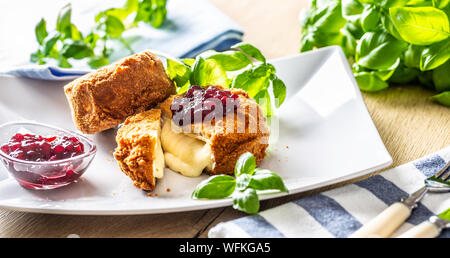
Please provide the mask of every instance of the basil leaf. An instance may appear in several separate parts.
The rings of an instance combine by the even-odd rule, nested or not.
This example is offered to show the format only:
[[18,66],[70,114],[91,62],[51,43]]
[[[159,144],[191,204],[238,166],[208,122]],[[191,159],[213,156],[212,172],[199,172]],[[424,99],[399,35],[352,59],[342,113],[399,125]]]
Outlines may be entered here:
[[279,175],[269,170],[257,168],[254,173],[251,177],[251,179],[248,184],[248,187],[252,188],[256,190],[279,190],[279,191],[288,193],[289,192],[282,179]]
[[366,32],[379,30],[380,29],[381,19],[381,14],[377,7],[369,5],[364,9],[364,10],[361,16],[361,23],[362,27]]
[[269,117],[273,116],[272,115],[272,106],[270,96],[268,91],[266,90],[262,90],[254,96],[255,101],[256,101],[261,108],[263,112],[264,116]]
[[434,70],[433,71],[432,77],[434,86],[436,90],[436,91],[441,92],[446,91],[450,91],[450,60],[444,64],[438,67]]
[[212,176],[205,180],[200,183],[196,188],[192,194],[192,198],[197,199],[220,199],[225,198],[231,195],[234,191],[236,184],[235,178],[231,176],[225,175],[215,175],[217,176]]
[[398,6],[402,6],[406,5],[409,0],[380,0],[382,1],[376,0],[373,1],[369,0],[359,0],[363,3],[368,3],[373,4],[377,6],[384,7],[382,8],[388,9],[392,7]]
[[355,73],[355,78],[358,84],[359,88],[363,91],[374,92],[382,90],[388,87],[388,84],[384,81],[374,74],[369,72],[361,72],[356,74]]
[[253,174],[256,167],[256,162],[255,158],[253,154],[249,152],[246,152],[240,156],[235,165],[235,176],[238,177],[241,175],[246,174],[252,175]]
[[267,89],[270,85],[270,81],[271,71],[270,67],[266,64],[260,64],[235,76],[232,82],[232,88],[238,88],[247,91],[250,97],[254,97],[260,92]]
[[363,36],[357,46],[356,54],[355,58],[357,63],[362,66],[368,68],[372,69],[387,70],[395,64],[401,56],[403,52],[409,46],[404,42],[398,40],[389,34],[385,32],[366,32]]
[[71,35],[71,39],[76,40],[83,40],[83,36],[82,34],[74,24],[71,24],[70,27]]
[[403,41],[403,40],[400,34],[397,30],[392,21],[391,17],[387,14],[383,13],[381,17],[381,22],[384,29],[397,39]]
[[167,12],[166,7],[166,0],[143,0],[139,2],[137,10],[138,10],[134,22],[136,23],[140,21],[146,22],[156,28],[162,25],[166,17]]
[[167,11],[165,7],[165,6],[163,7],[159,7],[155,9],[151,18],[150,23],[154,28],[158,28],[162,26],[165,20],[167,15]]
[[171,80],[173,80],[175,84],[178,88],[180,88],[187,84],[189,81],[191,73],[190,69],[187,66],[176,61],[175,60],[167,59],[167,72]]
[[445,106],[450,107],[450,91],[446,91],[432,97],[432,99]]
[[309,34],[305,32],[303,33],[302,34],[301,43],[300,52],[303,52],[312,50],[314,47],[314,39],[312,38],[312,34]]
[[44,59],[43,60],[44,56],[45,55],[43,55],[41,50],[39,48],[38,50],[30,55],[30,62],[37,63],[40,65],[41,65],[46,63]]
[[252,179],[252,176],[249,174],[242,174],[236,178],[236,187],[238,191],[243,191],[248,188],[250,183]]
[[182,59],[182,62],[191,67],[192,67],[195,62],[195,59],[185,58],[186,59]]
[[66,40],[61,50],[61,54],[66,58],[82,59],[86,57],[89,57],[94,55],[93,51],[87,44],[82,41],[78,40],[77,41],[71,40]]
[[103,22],[105,25],[105,29],[106,35],[112,37],[112,38],[116,38],[121,37],[122,33],[125,31],[125,27],[122,22],[121,20],[114,16],[110,15],[106,15],[101,19],[104,19],[100,22]]
[[246,67],[252,63],[250,59],[243,53],[239,51],[227,51],[219,53],[214,51],[210,51],[212,52],[205,56],[203,56],[207,59],[211,59],[214,60],[219,64],[222,66],[225,71],[234,71],[242,69]]
[[88,62],[88,65],[92,68],[96,69],[109,64],[109,60],[105,57],[101,56],[97,56],[90,58]]
[[275,98],[276,102],[275,100],[274,106],[278,108],[283,104],[286,97],[286,87],[283,81],[282,80],[275,76],[275,77],[272,81],[273,90],[273,94]]
[[266,63],[266,59],[265,58],[262,54],[259,49],[248,43],[239,43],[231,47],[233,48],[241,50],[242,52],[255,59],[264,63]]
[[407,0],[407,5],[410,6],[420,7],[423,6],[432,6],[432,1],[426,0],[409,0],[408,2]]
[[344,18],[350,21],[354,21],[358,19],[362,13],[364,9],[364,6],[357,0],[342,0],[342,4],[341,2],[342,8],[342,14]]
[[419,70],[415,68],[407,67],[403,65],[400,65],[395,71],[389,79],[389,82],[395,83],[399,83],[404,84],[409,83],[415,80],[419,74]]
[[450,58],[450,40],[445,40],[443,41],[429,46],[423,50],[420,60],[420,68],[422,71],[435,69],[437,67],[443,64],[449,60]]
[[425,71],[418,74],[418,78],[421,84],[432,90],[434,90],[433,80],[432,77],[433,71]]
[[417,45],[428,45],[447,39],[450,35],[450,29],[449,20],[445,12],[433,7],[396,7],[389,9],[389,12],[391,19],[401,36],[406,42]]
[[127,0],[123,7],[123,10],[127,11],[127,13],[132,14],[130,13],[136,12],[138,8],[139,0]]
[[318,7],[317,11],[312,15],[311,20],[312,31],[319,31],[323,33],[338,33],[341,28],[345,25],[346,21],[342,16],[341,1],[325,1],[322,5]]
[[379,70],[371,71],[371,73],[375,75],[381,79],[381,80],[385,81],[389,79],[393,74],[400,63],[400,58],[397,63],[388,70]]
[[223,68],[216,61],[211,59],[207,60],[198,55],[192,69],[192,73],[190,75],[190,79],[191,85],[207,86],[208,85],[215,85],[228,86],[228,78]]
[[341,31],[343,38],[341,46],[342,46],[343,50],[347,57],[355,55],[357,43],[356,40],[352,34],[345,28],[341,30]]
[[62,56],[61,55],[58,59],[58,66],[64,68],[71,68],[72,66],[68,61],[67,59]]
[[61,35],[59,33],[55,32],[51,34],[44,40],[43,45],[44,46],[42,54],[45,56],[47,56],[49,55],[51,50],[55,48],[56,43],[59,39]]
[[404,53],[404,64],[408,67],[415,68],[419,68],[422,54],[424,47],[422,46],[418,46],[410,44],[408,47],[408,48]]
[[99,38],[100,38],[99,35],[93,32],[90,33],[84,38],[84,42],[88,44],[89,44],[89,46],[93,49],[94,49]]
[[[347,31],[356,39],[360,39],[364,34],[365,33],[361,25],[360,19],[357,20],[353,22],[349,22],[345,25],[343,29],[346,31]],[[356,44],[355,45],[356,47]]]
[[341,45],[344,39],[344,35],[340,32],[332,33],[327,33],[319,31],[317,31],[313,33],[312,34],[315,44],[319,47],[323,47],[333,45]]
[[42,18],[38,24],[37,24],[35,28],[35,32],[36,38],[39,44],[42,45],[44,41],[44,40],[48,35],[46,28],[46,21]]
[[447,210],[443,212],[438,215],[437,216],[442,219],[449,221],[450,221],[450,208],[448,209]]
[[238,191],[234,193],[232,197],[233,201],[233,208],[247,213],[250,214],[254,214],[258,212],[260,207],[259,199],[257,194],[255,190],[250,188],[243,191]]
[[59,13],[57,19],[56,26],[56,30],[62,34],[65,38],[70,38],[71,36],[71,14],[72,8],[71,10],[71,5],[70,3],[66,5],[59,11]]

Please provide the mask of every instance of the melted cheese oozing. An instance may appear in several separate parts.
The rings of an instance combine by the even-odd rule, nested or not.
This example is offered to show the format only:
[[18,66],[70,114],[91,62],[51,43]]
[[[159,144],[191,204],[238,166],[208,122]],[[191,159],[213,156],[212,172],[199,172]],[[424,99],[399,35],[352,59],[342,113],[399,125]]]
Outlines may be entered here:
[[211,150],[209,144],[188,134],[174,132],[171,127],[171,119],[164,122],[161,135],[161,142],[164,149],[164,155],[165,161],[168,167],[173,170],[180,173],[185,176],[192,177],[199,176],[205,168],[211,169],[213,163]]
[[162,178],[164,174],[164,166],[165,168],[164,156],[161,145],[161,142],[158,136],[157,144],[155,148],[155,157],[153,165],[153,174],[155,178]]

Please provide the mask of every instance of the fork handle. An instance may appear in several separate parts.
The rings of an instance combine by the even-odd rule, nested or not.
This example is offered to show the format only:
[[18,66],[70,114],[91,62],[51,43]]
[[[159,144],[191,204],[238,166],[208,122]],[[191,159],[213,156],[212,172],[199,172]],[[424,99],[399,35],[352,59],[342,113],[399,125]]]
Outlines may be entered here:
[[384,238],[388,237],[409,217],[411,213],[411,208],[404,204],[400,202],[396,202],[390,206],[381,213],[376,217],[356,231],[349,237],[356,238]]
[[418,225],[412,228],[399,236],[397,237],[402,238],[434,238],[438,236],[442,230],[450,225],[450,222],[443,219],[441,219],[436,216],[432,216],[428,221],[425,221]]
[[432,223],[428,221],[426,221],[412,228],[399,236],[397,237],[400,238],[433,238],[437,237],[440,233],[440,230]]

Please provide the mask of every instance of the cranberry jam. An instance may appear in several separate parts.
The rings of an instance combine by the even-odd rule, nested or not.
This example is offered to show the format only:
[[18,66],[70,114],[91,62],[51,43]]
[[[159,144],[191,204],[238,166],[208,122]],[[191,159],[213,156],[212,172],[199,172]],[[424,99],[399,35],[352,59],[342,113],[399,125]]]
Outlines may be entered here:
[[1,146],[1,150],[10,156],[22,160],[40,162],[60,160],[74,157],[84,153],[84,146],[76,137],[60,136],[45,137],[38,135],[16,133],[9,141],[9,142]]
[[208,86],[207,88],[199,86],[191,86],[183,96],[175,98],[170,108],[173,114],[173,121],[180,126],[186,125],[186,121],[190,121],[190,123],[194,123],[199,118],[203,121],[208,118],[211,119],[217,117],[223,117],[227,114],[235,111],[239,106],[239,97],[237,94],[233,94],[229,91],[220,89],[213,86]]

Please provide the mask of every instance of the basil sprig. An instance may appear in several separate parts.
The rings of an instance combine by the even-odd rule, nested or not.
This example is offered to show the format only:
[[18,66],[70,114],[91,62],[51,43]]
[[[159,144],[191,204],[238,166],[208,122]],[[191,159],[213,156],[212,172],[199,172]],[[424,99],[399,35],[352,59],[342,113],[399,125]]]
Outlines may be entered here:
[[289,192],[282,179],[279,175],[269,170],[257,168],[255,158],[251,153],[248,152],[241,155],[236,164],[235,167],[234,177],[227,175],[220,175],[212,176],[200,183],[192,193],[192,199],[223,199],[231,196],[233,203],[233,208],[251,214],[258,213],[260,205],[257,190],[277,190],[281,192]]
[[65,68],[73,67],[69,60],[74,59],[79,60],[86,59],[88,65],[92,68],[97,68],[105,65],[115,60],[110,60],[113,50],[109,46],[111,42],[118,42],[131,53],[135,53],[129,44],[129,42],[121,36],[126,30],[137,26],[139,22],[145,22],[156,28],[161,26],[165,20],[167,12],[166,7],[166,0],[127,0],[124,6],[120,8],[111,8],[99,13],[95,16],[95,25],[91,31],[85,35],[80,32],[75,24],[71,22],[72,9],[70,4],[65,5],[60,11],[57,18],[55,30],[49,33],[46,26],[46,21],[42,18],[36,26],[35,31],[36,38],[39,45],[38,49],[30,57],[30,61],[39,64],[45,64],[51,60],[56,60],[59,66]]
[[379,91],[389,87],[389,83],[406,83],[419,82],[440,94],[431,98],[444,106],[450,106],[450,78],[448,71],[450,64],[450,1],[434,0],[427,1],[417,0],[331,0],[324,1],[312,0],[310,8],[302,13],[300,22],[302,27],[301,52],[331,45],[340,45],[353,66],[353,71],[356,80],[361,90],[371,92]]
[[222,52],[218,52],[210,50],[202,53],[194,59],[182,59],[182,60],[167,58],[167,72],[169,76],[175,83],[179,94],[183,93],[192,85],[204,86],[213,85],[219,85],[228,88],[238,88],[247,91],[250,97],[254,98],[262,108],[264,115],[270,117],[273,113],[274,106],[276,109],[284,102],[286,95],[286,87],[283,81],[277,77],[275,68],[272,64],[268,63],[262,53],[254,46],[248,43],[240,43],[233,46],[230,50]]

